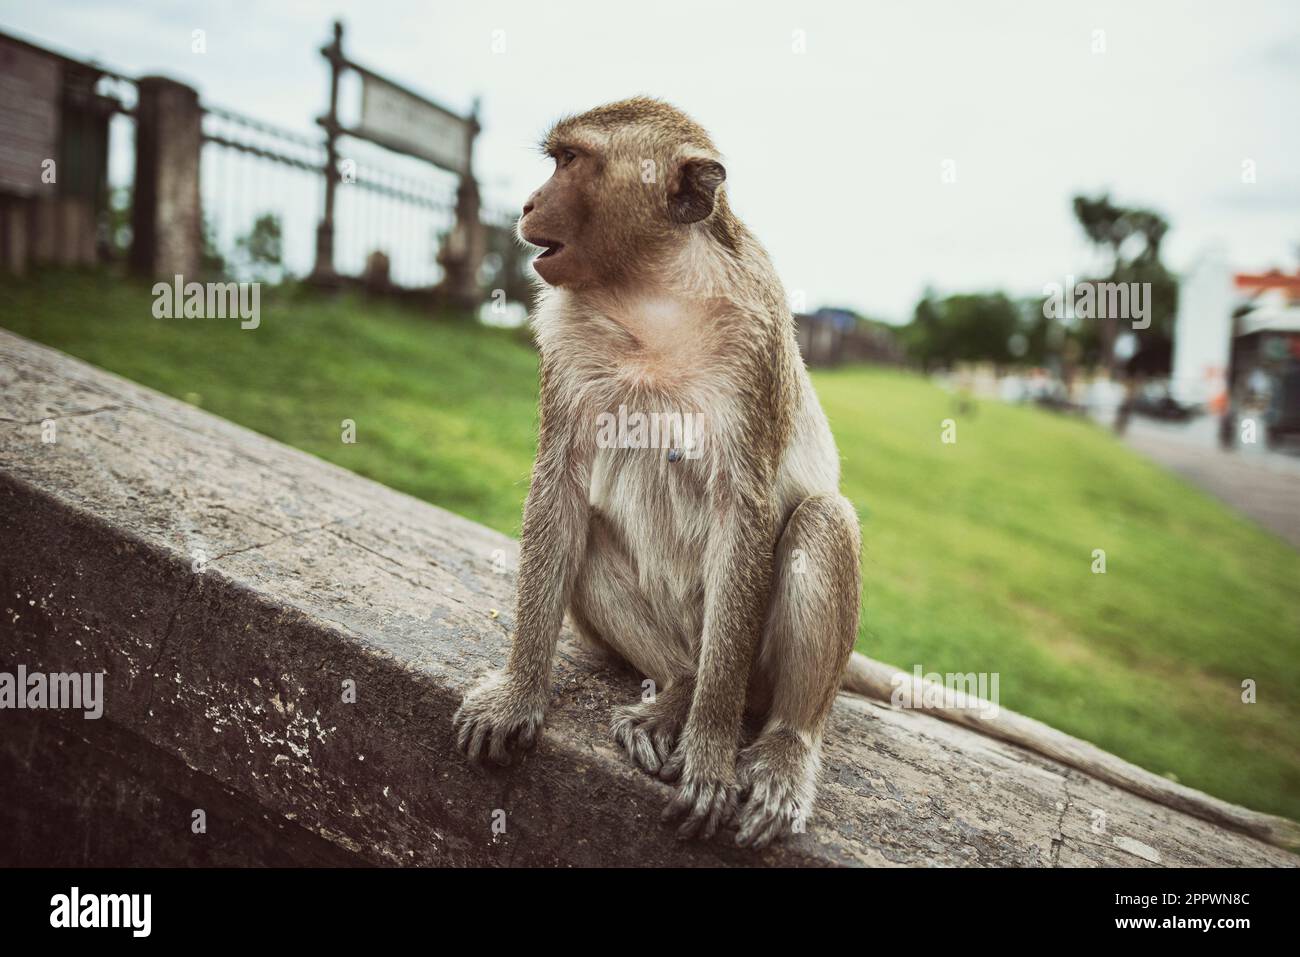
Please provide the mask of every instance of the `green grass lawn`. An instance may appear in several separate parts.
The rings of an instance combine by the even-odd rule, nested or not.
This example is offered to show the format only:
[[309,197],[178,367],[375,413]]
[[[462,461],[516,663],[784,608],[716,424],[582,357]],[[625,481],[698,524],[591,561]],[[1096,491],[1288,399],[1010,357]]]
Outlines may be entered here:
[[[973,413],[958,416],[951,397],[918,376],[853,367],[813,376],[842,452],[845,493],[857,504],[864,526],[864,612],[859,648],[906,669],[1000,673],[1001,705],[1038,718],[1162,774],[1236,802],[1300,820],[1300,554],[1128,450],[1101,428],[1031,409],[980,402]],[[260,329],[243,331],[235,321],[154,320],[149,288],[98,274],[63,273],[0,286],[0,324],[365,475],[515,535],[535,441],[536,357],[517,335],[358,300],[326,302],[307,295],[264,297]],[[957,419],[957,443],[940,443],[940,422]],[[1257,681],[1258,703],[1241,703],[1241,682]],[[356,445],[339,440],[343,419],[356,421]],[[1105,549],[1107,574],[1092,574],[1093,549]]]

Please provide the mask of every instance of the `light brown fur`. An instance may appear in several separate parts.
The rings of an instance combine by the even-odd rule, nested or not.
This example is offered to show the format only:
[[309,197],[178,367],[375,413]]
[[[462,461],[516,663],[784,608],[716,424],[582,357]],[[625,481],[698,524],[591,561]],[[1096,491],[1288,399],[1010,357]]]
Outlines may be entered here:
[[[640,98],[608,105],[557,123],[542,145],[557,161],[556,175],[530,198],[519,226],[523,239],[559,250],[538,260],[536,268],[547,284],[531,319],[541,354],[541,423],[538,454],[525,508],[514,642],[507,667],[468,695],[456,717],[460,747],[469,755],[507,762],[511,748],[535,743],[547,699],[555,641],[566,608],[582,636],[624,659],[657,684],[656,700],[616,711],[613,732],[636,765],[680,786],[664,817],[681,820],[680,836],[709,836],[739,809],[739,843],[758,847],[789,830],[802,830],[815,796],[822,731],[858,629],[859,525],[853,508],[838,492],[838,455],[797,349],[790,310],[767,254],[728,208],[718,153],[702,128],[666,103]],[[702,415],[704,430],[698,457],[670,458],[663,448],[600,448],[597,421],[620,409]],[[757,738],[738,755],[745,710],[760,722]]]

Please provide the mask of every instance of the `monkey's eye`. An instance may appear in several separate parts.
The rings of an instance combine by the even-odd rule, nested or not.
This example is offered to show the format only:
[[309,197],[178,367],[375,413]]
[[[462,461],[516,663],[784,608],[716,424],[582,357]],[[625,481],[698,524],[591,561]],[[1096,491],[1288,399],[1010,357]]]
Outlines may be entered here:
[[562,168],[567,166],[573,162],[577,157],[576,153],[570,149],[564,149],[556,157],[558,167]]

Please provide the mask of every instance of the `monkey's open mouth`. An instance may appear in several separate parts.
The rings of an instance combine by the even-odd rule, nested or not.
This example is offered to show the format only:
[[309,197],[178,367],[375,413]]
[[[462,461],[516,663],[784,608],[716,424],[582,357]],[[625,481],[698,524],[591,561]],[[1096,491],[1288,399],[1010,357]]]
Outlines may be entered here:
[[565,244],[561,242],[542,239],[532,241],[534,245],[543,246],[543,252],[538,255],[537,259],[550,258],[557,254],[563,249]]

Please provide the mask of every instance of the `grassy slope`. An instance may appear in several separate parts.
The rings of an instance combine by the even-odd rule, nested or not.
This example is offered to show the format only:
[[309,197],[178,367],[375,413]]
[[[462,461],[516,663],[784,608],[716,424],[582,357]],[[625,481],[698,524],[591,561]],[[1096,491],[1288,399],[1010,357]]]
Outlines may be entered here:
[[[457,321],[440,321],[381,304],[262,297],[261,325],[255,330],[240,330],[238,320],[153,319],[149,288],[71,272],[0,289],[0,325],[30,337],[384,483],[507,532],[516,533],[532,461],[536,418],[536,355],[510,334]],[[341,442],[343,419],[356,421],[356,444]]]
[[[907,669],[919,662],[927,671],[999,672],[1002,705],[1030,714],[1154,770],[1235,801],[1300,819],[1300,653],[1300,555],[1140,458],[1092,426],[1031,410],[984,402],[969,416],[957,416],[948,396],[916,376],[851,368],[814,376],[842,452],[845,488],[865,522],[865,612],[860,648]],[[536,359],[514,336],[371,304],[288,299],[264,302],[261,329],[243,332],[232,321],[154,320],[147,287],[71,273],[0,288],[0,324],[503,531],[516,533],[535,437]],[[958,418],[957,444],[939,442],[940,421]],[[1239,702],[1244,677],[1259,682],[1259,704]],[[357,421],[357,444],[340,442],[340,421]],[[1092,550],[1106,550],[1107,575],[1091,574]]]

